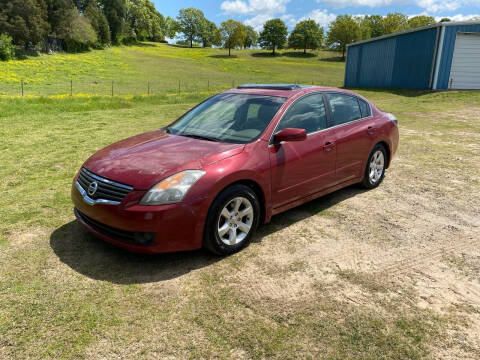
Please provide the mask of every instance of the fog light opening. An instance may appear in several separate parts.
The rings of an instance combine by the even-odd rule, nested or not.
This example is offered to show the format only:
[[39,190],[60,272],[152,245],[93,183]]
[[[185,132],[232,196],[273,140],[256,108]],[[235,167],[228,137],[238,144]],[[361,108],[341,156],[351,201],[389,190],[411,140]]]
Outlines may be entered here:
[[136,242],[142,245],[148,245],[152,244],[155,240],[155,234],[153,233],[135,232],[134,234],[134,238]]

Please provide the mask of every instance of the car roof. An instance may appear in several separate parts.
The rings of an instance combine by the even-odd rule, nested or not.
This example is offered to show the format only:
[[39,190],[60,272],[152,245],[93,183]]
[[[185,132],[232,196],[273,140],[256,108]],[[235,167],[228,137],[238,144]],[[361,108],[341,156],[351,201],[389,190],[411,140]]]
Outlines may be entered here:
[[342,89],[330,87],[318,86],[312,86],[293,84],[244,84],[246,85],[241,85],[234,89],[227,90],[226,92],[230,93],[249,94],[256,95],[275,96],[289,98],[294,96],[300,93],[305,93],[313,91],[339,91],[347,93],[351,93],[350,91]]

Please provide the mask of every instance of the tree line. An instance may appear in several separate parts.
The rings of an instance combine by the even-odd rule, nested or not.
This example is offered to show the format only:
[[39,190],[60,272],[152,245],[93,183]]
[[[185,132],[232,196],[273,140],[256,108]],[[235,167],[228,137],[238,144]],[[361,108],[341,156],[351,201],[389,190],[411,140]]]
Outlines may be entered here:
[[231,18],[223,22],[218,26],[207,18],[201,10],[192,7],[180,10],[176,19],[165,17],[156,10],[154,4],[149,0],[0,0],[0,59],[7,60],[15,55],[15,48],[52,50],[52,42],[61,41],[63,49],[71,52],[84,51],[90,48],[100,48],[108,45],[129,44],[139,41],[164,42],[166,37],[170,38],[181,37],[179,43],[191,47],[196,46],[209,47],[214,46],[227,48],[230,56],[233,48],[258,46],[271,50],[274,55],[276,50],[286,48],[301,49],[305,54],[309,49],[313,50],[323,47],[342,51],[344,57],[346,47],[349,43],[412,28],[435,24],[435,18],[423,15],[410,17],[400,13],[392,13],[385,16],[377,15],[358,16],[341,15],[329,24],[328,31],[311,19],[300,21],[290,33],[284,21],[279,18],[268,20],[259,34],[253,28]]
[[[306,54],[307,50],[313,50],[323,47],[340,51],[344,59],[347,45],[355,41],[364,40],[404,30],[435,24],[436,20],[432,16],[421,15],[412,17],[399,13],[390,13],[385,16],[379,15],[354,16],[350,15],[341,15],[329,24],[327,32],[313,20],[309,19],[298,22],[293,30],[289,34],[287,26],[284,21],[278,18],[269,20],[263,25],[263,29],[258,33],[252,28],[232,19],[222,22],[219,28],[212,22],[206,19],[202,11],[194,8],[181,9],[177,20],[172,22],[171,33],[179,34],[182,38],[182,43],[191,47],[197,44],[205,47],[215,45],[228,49],[230,56],[232,49],[242,47],[260,46],[261,48],[271,50],[274,56],[276,50],[285,48],[300,49]],[[447,17],[440,21],[451,21]]]
[[65,50],[75,52],[112,44],[125,44],[140,41],[163,41],[168,34],[169,24],[172,20],[161,15],[155,8],[154,4],[148,0],[0,0],[0,50],[0,57],[11,56],[13,53],[6,53],[9,44],[21,48],[40,48],[49,51],[50,39],[58,39],[62,41]]

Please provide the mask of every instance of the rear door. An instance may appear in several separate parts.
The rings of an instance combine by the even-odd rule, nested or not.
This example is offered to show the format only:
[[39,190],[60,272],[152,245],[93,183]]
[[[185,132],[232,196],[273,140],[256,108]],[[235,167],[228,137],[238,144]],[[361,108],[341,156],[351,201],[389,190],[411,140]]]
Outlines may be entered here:
[[335,175],[335,145],[332,137],[333,129],[327,129],[327,110],[323,94],[317,93],[307,95],[295,101],[278,124],[275,133],[286,128],[298,128],[305,129],[307,133],[307,140],[295,142],[286,142],[279,144],[271,143],[269,147],[270,151],[272,195],[273,207],[278,207],[304,197],[333,185],[336,180]]
[[326,93],[326,95],[332,116],[331,130],[334,130],[334,135],[336,143],[336,177],[339,183],[353,179],[362,176],[364,168],[364,164],[373,145],[376,130],[370,106],[363,100],[353,95],[338,92]]

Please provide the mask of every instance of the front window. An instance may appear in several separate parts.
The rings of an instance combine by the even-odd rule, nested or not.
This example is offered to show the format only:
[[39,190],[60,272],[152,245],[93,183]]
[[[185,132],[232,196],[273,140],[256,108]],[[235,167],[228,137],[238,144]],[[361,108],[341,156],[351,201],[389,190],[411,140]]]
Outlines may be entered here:
[[264,131],[280,108],[286,100],[286,98],[269,96],[226,93],[228,94],[220,94],[209,99],[192,110],[166,129],[171,134],[215,141],[235,143],[248,143],[253,141],[259,137]]
[[289,109],[287,114],[283,118],[277,128],[278,131],[288,128],[298,128],[305,129],[308,134],[316,132],[325,129],[327,126],[327,122],[326,111],[322,94],[313,94],[300,99]]

